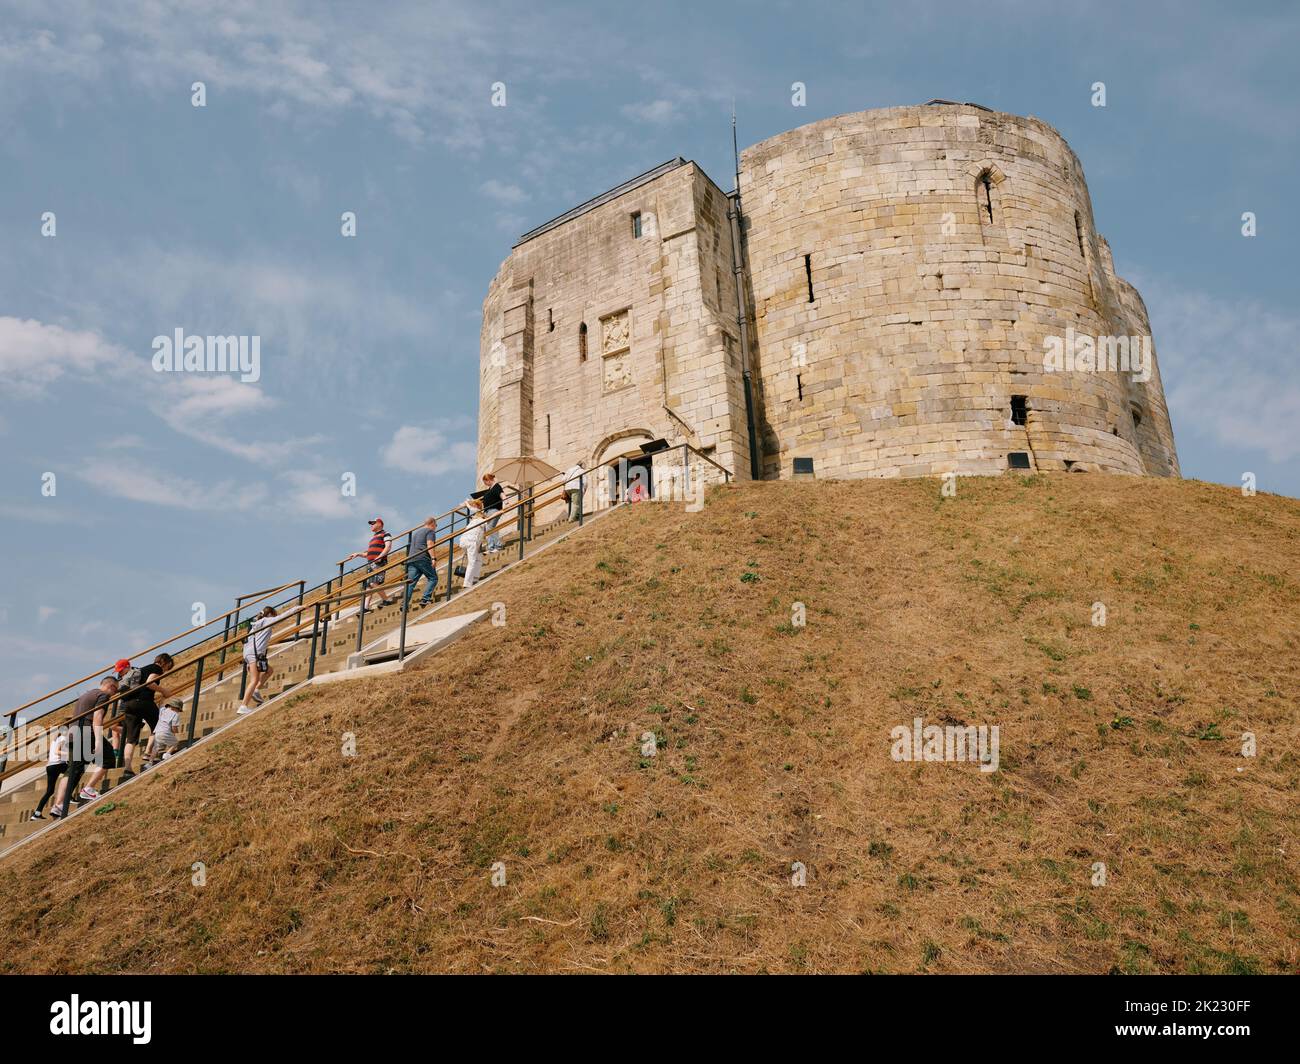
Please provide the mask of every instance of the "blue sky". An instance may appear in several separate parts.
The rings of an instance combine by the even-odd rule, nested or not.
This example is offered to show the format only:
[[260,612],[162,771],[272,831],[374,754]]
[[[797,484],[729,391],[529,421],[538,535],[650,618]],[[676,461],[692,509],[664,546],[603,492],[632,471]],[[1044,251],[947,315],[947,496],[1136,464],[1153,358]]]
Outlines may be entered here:
[[[381,5],[123,0],[0,3],[0,538],[8,568],[0,609],[0,702],[6,708],[187,625],[194,601],[220,614],[236,593],[295,578],[316,581],[365,538],[372,510],[402,528],[461,499],[472,483],[481,298],[519,233],[676,154],[697,160],[723,189],[732,187],[729,112],[735,99],[741,146],[832,114],[946,98],[1043,118],[1061,131],[1084,163],[1099,229],[1148,303],[1185,476],[1237,485],[1252,470],[1262,490],[1300,496],[1300,385],[1297,381],[1296,217],[1299,11],[1277,5],[973,3],[570,4],[396,3]],[[188,333],[261,336],[261,381],[153,373],[151,340],[180,328]],[[341,212],[357,212],[357,237],[340,236]],[[338,487],[345,472],[356,474],[357,498],[343,498]],[[207,107],[191,106],[192,82],[206,83]],[[1244,211],[1257,214],[1258,236],[1240,235]],[[791,106],[792,82],[807,84],[807,106]],[[491,107],[492,83],[506,84],[506,107]],[[1095,81],[1106,83],[1107,107],[1090,105]],[[45,211],[55,212],[57,236],[40,233]],[[41,495],[43,473],[56,474],[56,495]]]

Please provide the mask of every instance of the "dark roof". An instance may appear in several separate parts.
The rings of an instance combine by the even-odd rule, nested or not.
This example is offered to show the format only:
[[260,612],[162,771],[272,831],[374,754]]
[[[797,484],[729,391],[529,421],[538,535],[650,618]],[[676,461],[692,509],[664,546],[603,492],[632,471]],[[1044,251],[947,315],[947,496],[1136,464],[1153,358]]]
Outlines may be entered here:
[[659,165],[579,205],[522,235],[513,246],[517,247],[539,235],[592,210],[662,175],[687,164],[687,160],[679,156]]
[[[959,106],[963,105],[961,102],[939,98],[935,98],[927,101],[926,105],[944,105]],[[967,100],[964,105],[971,106],[991,113],[992,109],[981,104],[975,103]]]

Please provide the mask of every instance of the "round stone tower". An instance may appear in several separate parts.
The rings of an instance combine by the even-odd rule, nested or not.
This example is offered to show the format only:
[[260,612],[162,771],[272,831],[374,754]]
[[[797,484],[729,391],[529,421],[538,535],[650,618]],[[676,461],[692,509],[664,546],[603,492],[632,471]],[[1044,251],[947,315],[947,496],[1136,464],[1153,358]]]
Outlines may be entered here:
[[977,105],[937,103],[862,112],[823,120],[771,138],[744,151],[740,160],[745,262],[754,327],[751,350],[760,387],[757,407],[766,477],[812,471],[818,478],[1000,472],[1009,468],[1097,470],[1178,476],[1178,463],[1145,308],[1136,290],[1116,275],[1108,245],[1096,232],[1081,163],[1059,133],[1042,121],[993,112]]

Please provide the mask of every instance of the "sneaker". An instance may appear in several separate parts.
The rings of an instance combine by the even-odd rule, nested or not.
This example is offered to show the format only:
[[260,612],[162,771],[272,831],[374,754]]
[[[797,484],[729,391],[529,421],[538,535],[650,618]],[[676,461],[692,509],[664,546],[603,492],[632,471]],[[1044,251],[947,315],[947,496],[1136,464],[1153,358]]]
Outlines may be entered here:
[[49,812],[49,817],[54,819],[58,819],[63,817],[63,812],[58,809],[51,809]]
[[136,773],[130,770],[126,770],[119,779],[119,784],[124,783],[135,777]]
[[265,702],[265,698],[259,693],[255,693],[251,696],[254,703],[259,706]]
[[99,792],[88,786],[81,788],[79,793],[80,797],[88,801],[92,801],[98,799],[100,796]]
[[241,704],[236,711],[238,715],[246,715],[254,711],[246,705]]
[[38,810],[34,810],[29,818],[32,820],[41,820],[45,819],[44,814]]

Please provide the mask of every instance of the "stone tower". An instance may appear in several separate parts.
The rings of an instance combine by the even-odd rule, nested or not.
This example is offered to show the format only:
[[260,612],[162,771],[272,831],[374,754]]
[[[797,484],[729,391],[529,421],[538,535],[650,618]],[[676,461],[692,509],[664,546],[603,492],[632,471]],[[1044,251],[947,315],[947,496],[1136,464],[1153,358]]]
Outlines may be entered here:
[[[1177,457],[1144,305],[1135,289],[1116,275],[1108,245],[1095,231],[1082,166],[1062,137],[1047,124],[966,104],[937,103],[844,115],[801,127],[746,149],[741,155],[739,247],[733,246],[728,197],[692,162],[672,160],[524,235],[498,273],[485,300],[481,346],[480,467],[520,454],[535,454],[560,469],[579,459],[596,462],[652,441],[690,442],[744,479],[752,458],[742,376],[746,355],[753,383],[754,462],[765,477],[917,476],[953,472],[985,475],[1015,468],[1179,475]],[[739,272],[749,350],[743,351],[734,279]]]

